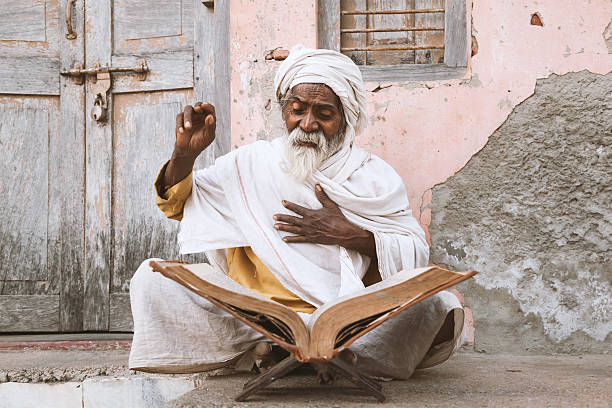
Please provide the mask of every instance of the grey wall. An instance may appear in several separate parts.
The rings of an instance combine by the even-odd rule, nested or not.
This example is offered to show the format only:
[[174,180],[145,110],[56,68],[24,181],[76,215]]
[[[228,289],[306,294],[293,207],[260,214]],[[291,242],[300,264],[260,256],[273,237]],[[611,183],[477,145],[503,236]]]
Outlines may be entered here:
[[458,173],[433,189],[431,230],[432,262],[447,265],[457,269],[476,269],[481,273],[459,290],[465,291],[467,305],[473,309],[476,333],[475,349],[490,352],[575,352],[612,352],[612,208],[612,166],[610,159],[612,140],[612,74],[598,75],[583,71],[539,80],[533,95],[515,108],[511,115],[493,134],[484,148]]

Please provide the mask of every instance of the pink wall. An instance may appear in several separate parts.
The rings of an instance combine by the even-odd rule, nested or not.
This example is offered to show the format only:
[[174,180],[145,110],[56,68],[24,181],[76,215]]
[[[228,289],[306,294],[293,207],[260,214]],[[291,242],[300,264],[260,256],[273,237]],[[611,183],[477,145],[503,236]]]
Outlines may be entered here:
[[[479,46],[478,53],[471,60],[464,80],[423,82],[367,83],[370,120],[368,130],[357,139],[357,143],[388,161],[404,179],[414,212],[425,228],[429,225],[430,216],[429,209],[419,210],[431,201],[431,188],[447,179],[464,166],[486,143],[493,131],[503,123],[515,106],[533,93],[536,79],[583,69],[602,74],[612,71],[612,57],[606,44],[610,29],[604,34],[612,16],[612,4],[607,0],[578,1],[558,0],[473,1],[467,0],[472,23],[471,31]],[[279,62],[264,60],[267,52],[277,47],[289,48],[300,43],[310,47],[316,46],[316,0],[270,0],[263,7],[246,0],[230,0],[230,20],[232,79],[232,146],[237,146],[261,139],[274,138],[281,123],[278,109],[273,100],[272,81]],[[530,25],[531,14],[538,12],[544,26]]]

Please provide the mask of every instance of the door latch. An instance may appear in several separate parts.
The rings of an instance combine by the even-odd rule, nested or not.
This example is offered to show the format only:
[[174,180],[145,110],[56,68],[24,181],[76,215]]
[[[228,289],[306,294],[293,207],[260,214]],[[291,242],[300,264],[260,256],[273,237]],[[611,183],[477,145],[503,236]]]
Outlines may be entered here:
[[146,80],[147,75],[150,71],[145,59],[140,59],[137,66],[133,67],[123,67],[101,66],[98,64],[94,64],[89,68],[83,68],[79,63],[75,64],[73,68],[67,71],[60,72],[61,75],[75,78],[77,84],[83,84],[83,79],[87,74],[98,78],[100,74],[121,73],[126,73],[130,72],[136,74],[138,80],[142,81]]
[[[108,96],[111,86],[111,74],[108,72],[101,72],[96,74],[89,89],[92,95],[94,95],[94,99],[90,114],[92,119],[101,124],[107,121],[108,101]],[[99,65],[95,62],[91,69],[98,69]]]

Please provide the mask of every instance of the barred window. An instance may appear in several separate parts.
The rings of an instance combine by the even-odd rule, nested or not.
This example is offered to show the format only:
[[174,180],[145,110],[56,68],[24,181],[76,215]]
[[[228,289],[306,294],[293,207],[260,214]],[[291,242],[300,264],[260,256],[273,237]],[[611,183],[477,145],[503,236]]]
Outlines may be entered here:
[[458,78],[464,75],[467,64],[468,50],[466,0],[319,0],[319,47],[324,48],[336,49],[351,57],[360,68],[365,80],[391,81],[396,80],[428,80]]

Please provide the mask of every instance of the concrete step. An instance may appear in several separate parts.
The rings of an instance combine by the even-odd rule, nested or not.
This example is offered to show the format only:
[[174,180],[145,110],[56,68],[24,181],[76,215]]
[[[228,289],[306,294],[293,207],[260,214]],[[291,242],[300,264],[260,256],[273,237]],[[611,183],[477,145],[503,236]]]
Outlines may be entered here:
[[200,386],[199,376],[152,376],[98,376],[79,381],[47,383],[43,382],[33,383],[26,383],[8,382],[0,384],[0,407],[5,408],[101,408],[105,407],[118,408],[148,408],[165,407],[168,402]]

